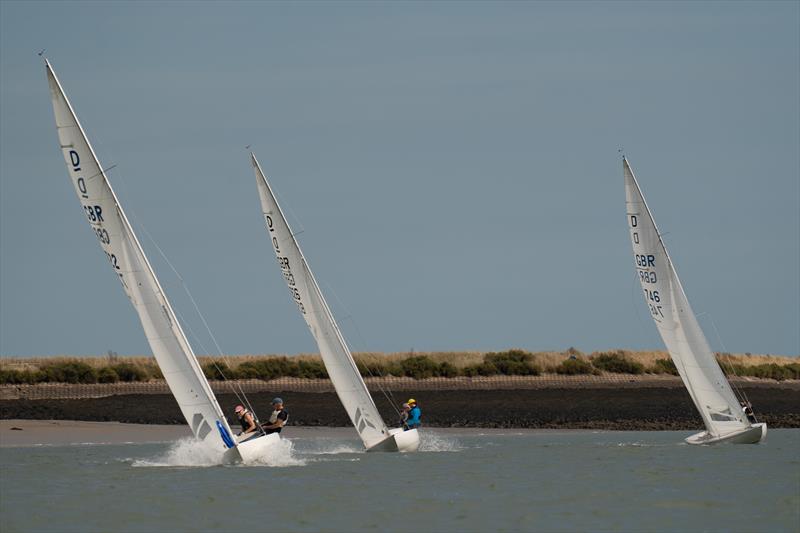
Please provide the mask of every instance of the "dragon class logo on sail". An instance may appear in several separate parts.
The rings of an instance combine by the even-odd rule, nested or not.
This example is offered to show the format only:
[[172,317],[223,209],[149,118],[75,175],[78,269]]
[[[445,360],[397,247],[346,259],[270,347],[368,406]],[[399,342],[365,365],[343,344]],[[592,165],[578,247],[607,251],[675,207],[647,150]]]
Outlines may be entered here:
[[266,224],[271,236],[271,240],[273,245],[282,274],[286,281],[292,298],[298,306],[302,314],[307,314],[298,288],[291,270],[289,258],[282,256],[279,240],[275,232],[274,223],[270,214],[265,214]]

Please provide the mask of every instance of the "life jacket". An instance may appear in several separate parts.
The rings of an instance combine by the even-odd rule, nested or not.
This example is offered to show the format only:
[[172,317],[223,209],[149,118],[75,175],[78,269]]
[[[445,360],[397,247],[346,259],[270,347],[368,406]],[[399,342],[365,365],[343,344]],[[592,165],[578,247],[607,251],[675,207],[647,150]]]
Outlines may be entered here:
[[249,410],[245,409],[241,414],[241,416],[239,416],[239,421],[241,428],[242,432],[244,432],[248,427],[248,425],[245,419],[245,418],[247,414],[251,414],[253,417],[255,428],[257,428],[257,424],[255,421],[255,417]]
[[282,409],[278,411],[273,411],[269,419],[269,423],[272,424],[276,423],[280,414],[284,413],[285,416],[281,418],[284,420],[284,424],[285,426],[288,422],[288,418],[289,418],[288,412],[284,409]]
[[420,426],[421,422],[421,410],[417,404],[409,411],[407,422],[408,427],[413,429]]

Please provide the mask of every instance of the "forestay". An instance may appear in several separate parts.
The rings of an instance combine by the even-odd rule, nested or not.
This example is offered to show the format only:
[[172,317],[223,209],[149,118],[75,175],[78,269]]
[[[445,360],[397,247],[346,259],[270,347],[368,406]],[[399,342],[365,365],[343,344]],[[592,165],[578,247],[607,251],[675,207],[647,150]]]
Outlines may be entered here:
[[683,381],[704,421],[709,434],[716,437],[738,432],[750,426],[737,399],[716,360],[690,306],[656,225],[627,160],[623,158],[628,223],[634,253],[636,270],[650,313]]
[[185,418],[197,438],[228,447],[231,443],[229,426],[221,410],[192,350],[128,220],[50,64],[46,61],[46,67],[60,144],[71,178],[86,217],[115,274],[138,314],[153,354]]
[[252,152],[251,161],[255,171],[261,205],[267,228],[280,270],[288,285],[289,291],[318,345],[322,358],[335,389],[347,413],[358,432],[366,448],[370,448],[389,437],[389,433],[361,376],[343,337],[265,176]]

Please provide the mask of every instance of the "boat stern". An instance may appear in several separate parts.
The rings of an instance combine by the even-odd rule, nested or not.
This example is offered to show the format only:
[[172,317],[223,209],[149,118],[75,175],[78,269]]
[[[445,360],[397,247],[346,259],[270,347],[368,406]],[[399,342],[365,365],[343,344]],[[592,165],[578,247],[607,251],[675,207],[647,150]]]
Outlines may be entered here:
[[419,434],[417,429],[413,429],[405,431],[401,428],[393,428],[389,430],[390,436],[377,444],[367,449],[368,452],[414,452],[418,450],[420,442]]
[[265,457],[269,455],[269,449],[280,441],[279,433],[274,433],[250,438],[239,443],[235,447],[230,449],[225,453],[235,452],[239,455],[241,463],[248,464],[263,462]]

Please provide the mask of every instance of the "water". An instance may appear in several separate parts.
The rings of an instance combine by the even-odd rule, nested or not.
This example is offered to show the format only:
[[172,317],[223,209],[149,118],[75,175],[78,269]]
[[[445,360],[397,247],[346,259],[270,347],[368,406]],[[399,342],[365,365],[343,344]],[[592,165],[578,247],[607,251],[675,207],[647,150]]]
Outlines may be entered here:
[[797,531],[800,526],[800,430],[770,430],[766,444],[695,447],[681,443],[687,432],[474,431],[460,432],[426,429],[420,454],[362,454],[357,440],[320,430],[316,438],[288,439],[263,466],[219,466],[189,439],[168,443],[18,447],[0,449],[0,529],[5,533],[20,531],[218,531],[222,530],[339,531],[587,531]]

